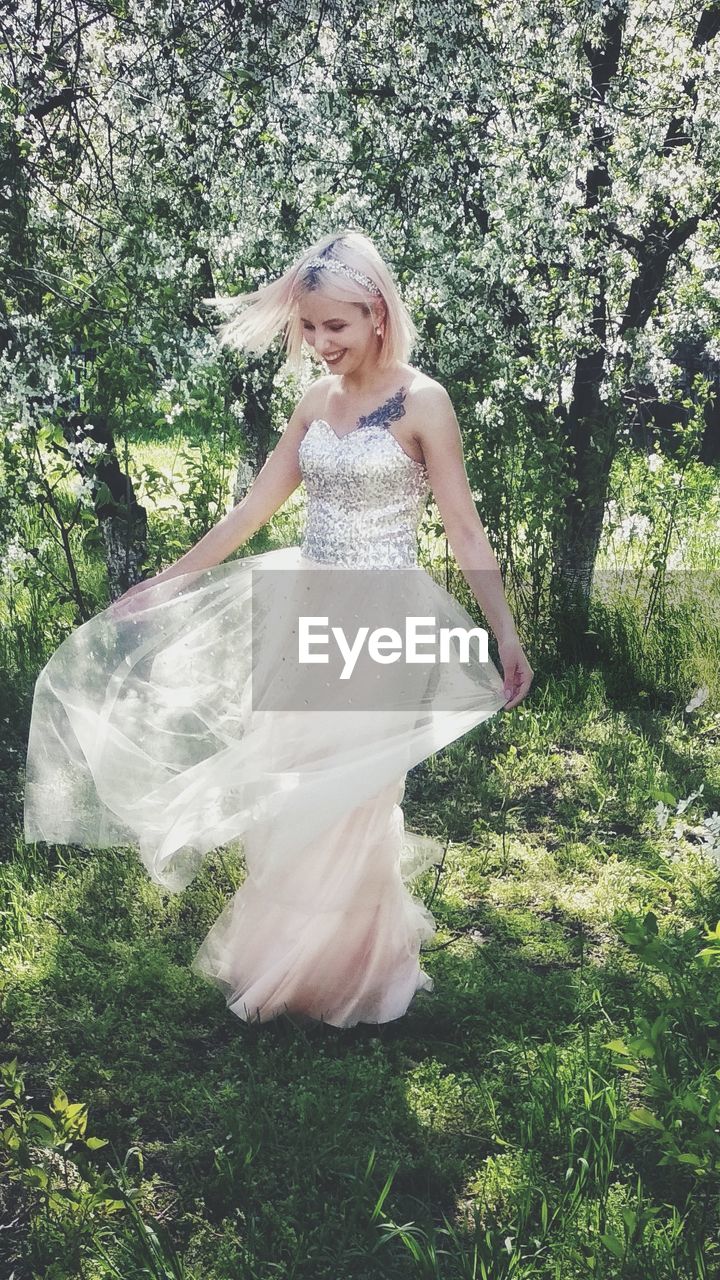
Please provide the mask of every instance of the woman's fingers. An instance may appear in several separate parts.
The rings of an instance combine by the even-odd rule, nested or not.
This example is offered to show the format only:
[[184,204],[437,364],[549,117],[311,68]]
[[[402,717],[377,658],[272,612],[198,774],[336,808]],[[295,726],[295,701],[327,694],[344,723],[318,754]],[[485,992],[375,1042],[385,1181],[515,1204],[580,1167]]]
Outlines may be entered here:
[[518,653],[513,655],[506,655],[507,667],[503,664],[503,671],[505,692],[509,695],[509,699],[504,706],[504,710],[508,710],[518,705],[526,696],[531,686],[534,673],[523,651],[519,649]]

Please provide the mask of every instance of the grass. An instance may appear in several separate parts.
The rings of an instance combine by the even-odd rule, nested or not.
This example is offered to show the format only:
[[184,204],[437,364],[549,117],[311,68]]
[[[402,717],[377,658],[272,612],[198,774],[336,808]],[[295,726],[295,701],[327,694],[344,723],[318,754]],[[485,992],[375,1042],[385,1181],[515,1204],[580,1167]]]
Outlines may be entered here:
[[[150,881],[133,851],[25,845],[21,831],[22,769],[32,686],[19,678],[0,691],[5,784],[0,903],[4,1083],[0,1085],[6,1167],[12,1175],[0,1197],[0,1253],[16,1280],[26,1277],[190,1277],[194,1280],[404,1280],[413,1277],[667,1280],[718,1275],[720,1001],[713,930],[720,917],[720,886],[703,821],[720,807],[720,724],[716,685],[697,712],[684,712],[694,673],[678,666],[658,683],[651,670],[601,661],[538,671],[533,697],[510,715],[498,715],[411,772],[403,804],[407,825],[450,841],[443,874],[426,873],[414,888],[431,906],[439,930],[422,959],[436,990],[419,996],[402,1019],[380,1026],[300,1028],[287,1017],[258,1028],[228,1013],[220,993],[190,972],[190,959],[243,873],[236,851],[211,856],[186,892],[168,896]],[[291,508],[265,535],[264,546],[293,541],[300,513]],[[630,625],[610,611],[599,619],[600,639]],[[655,811],[661,793],[672,816],[663,828]],[[680,813],[677,803],[702,786],[701,795]],[[83,1145],[90,1134],[106,1145]]]
[[[720,918],[716,868],[692,839],[670,838],[654,823],[647,740],[627,716],[609,714],[605,733],[592,718],[585,736],[577,728],[578,673],[569,671],[542,692],[559,738],[567,710],[566,745],[529,753],[512,787],[513,809],[503,832],[505,781],[493,766],[497,751],[523,740],[512,717],[474,731],[464,752],[457,743],[413,772],[404,801],[407,825],[423,827],[426,812],[451,839],[446,872],[432,905],[439,931],[423,962],[437,984],[404,1018],[378,1028],[299,1030],[287,1018],[259,1030],[228,1015],[221,997],[189,972],[188,963],[231,888],[219,859],[212,860],[184,894],[166,898],[128,852],[24,848],[15,812],[15,843],[2,874],[5,973],[3,1007],[6,1055],[22,1061],[38,1106],[51,1083],[89,1104],[93,1130],[107,1139],[115,1163],[134,1145],[141,1149],[152,1212],[168,1223],[192,1276],[406,1276],[434,1274],[388,1226],[413,1222],[429,1241],[447,1219],[457,1233],[493,1230],[512,1236],[524,1196],[534,1195],[515,1274],[561,1275],[632,1275],[594,1235],[603,1190],[605,1235],[629,1205],[637,1213],[637,1178],[668,1231],[681,1187],[642,1146],[616,1136],[603,1153],[608,1173],[590,1170],[571,1217],[566,1201],[583,1167],[576,1129],[587,1129],[586,1078],[602,1085],[595,1124],[611,1102],[620,1115],[632,1098],[603,1043],[635,1032],[638,1012],[654,1006],[653,984],[616,932],[617,914],[655,912],[665,933]],[[654,780],[680,793],[704,767],[708,805],[718,804],[719,734],[705,719],[672,734],[672,767],[663,766],[657,742]],[[531,1263],[533,1234],[539,1232],[542,1196],[550,1209],[566,1206]],[[683,1250],[681,1241],[642,1274],[672,1275]],[[610,726],[625,768],[613,778],[606,769]],[[459,1243],[441,1263],[443,1276],[463,1276]],[[392,1171],[392,1186],[374,1223],[371,1211]],[[432,873],[417,886],[428,899]]]

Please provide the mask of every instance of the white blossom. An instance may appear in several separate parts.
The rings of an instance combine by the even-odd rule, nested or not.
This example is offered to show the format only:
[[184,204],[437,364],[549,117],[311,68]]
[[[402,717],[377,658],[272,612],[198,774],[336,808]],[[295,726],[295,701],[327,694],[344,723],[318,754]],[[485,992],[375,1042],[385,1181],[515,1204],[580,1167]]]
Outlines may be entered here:
[[694,791],[687,797],[681,800],[677,803],[676,810],[678,814],[684,813],[693,801],[701,797],[704,788],[704,784],[701,784],[698,790]]
[[707,687],[703,686],[695,690],[689,702],[685,708],[686,713],[691,713],[699,707],[703,705],[709,696],[709,691]]
[[703,824],[707,833],[704,839],[705,844],[710,847],[714,853],[720,844],[720,814],[714,810],[710,817],[704,819]]
[[660,830],[664,830],[667,824],[670,812],[669,808],[661,801],[658,801],[654,809],[656,824]]

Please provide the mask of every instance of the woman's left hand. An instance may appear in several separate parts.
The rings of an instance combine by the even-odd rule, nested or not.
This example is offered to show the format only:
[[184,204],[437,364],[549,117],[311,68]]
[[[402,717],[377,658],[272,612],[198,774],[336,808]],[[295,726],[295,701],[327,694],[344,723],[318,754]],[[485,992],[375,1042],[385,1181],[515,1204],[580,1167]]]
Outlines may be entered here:
[[504,688],[506,696],[511,700],[505,703],[504,710],[508,710],[518,705],[526,696],[530,689],[534,673],[523,650],[520,639],[516,636],[511,639],[498,643],[499,656],[503,671]]

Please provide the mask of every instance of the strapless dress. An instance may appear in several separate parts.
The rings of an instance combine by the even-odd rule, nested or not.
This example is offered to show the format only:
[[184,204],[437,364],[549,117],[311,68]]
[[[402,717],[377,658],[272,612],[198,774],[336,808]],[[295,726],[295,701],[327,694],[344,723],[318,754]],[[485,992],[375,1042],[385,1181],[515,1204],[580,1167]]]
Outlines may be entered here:
[[425,466],[407,453],[387,422],[372,422],[341,436],[321,417],[310,423],[298,452],[308,502],[301,545],[237,558],[147,587],[126,617],[109,607],[67,636],[39,675],[35,686],[26,768],[24,838],[96,848],[126,845],[137,851],[154,883],[176,893],[188,885],[211,852],[234,845],[244,857],[245,877],[199,946],[191,967],[221,990],[231,1011],[244,1020],[264,1022],[281,1014],[340,1026],[391,1021],[405,1013],[417,991],[433,991],[433,980],[420,966],[422,948],[436,932],[433,915],[413,890],[413,880],[442,859],[444,846],[431,836],[406,829],[401,804],[408,770],[501,709],[505,702],[502,678],[490,660],[461,660],[456,648],[442,664],[373,664],[367,658],[354,686],[318,663],[301,668],[296,662],[299,613],[332,624],[334,618],[418,616],[451,628],[478,624],[417,562],[418,525],[430,490]]

